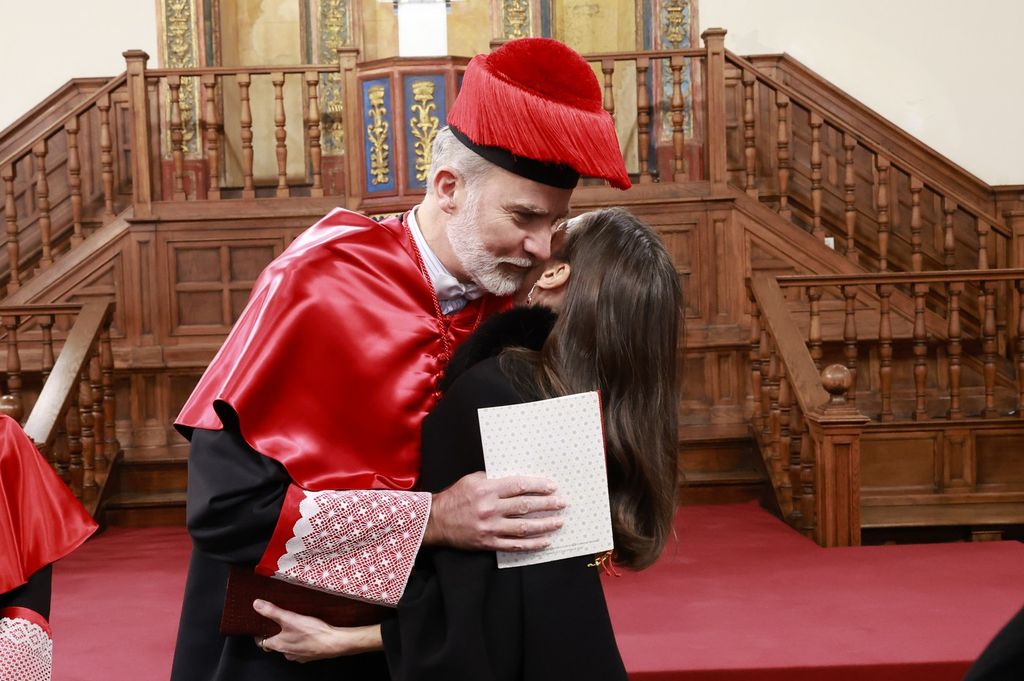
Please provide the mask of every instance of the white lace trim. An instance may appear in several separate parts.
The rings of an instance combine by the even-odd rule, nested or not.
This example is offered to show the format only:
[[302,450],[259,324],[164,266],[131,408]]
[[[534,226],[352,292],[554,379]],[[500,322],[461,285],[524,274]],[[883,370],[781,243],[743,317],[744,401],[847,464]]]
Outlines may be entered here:
[[37,624],[24,619],[4,617],[0,619],[0,681],[50,681],[52,666],[52,640],[45,630]]
[[427,493],[385,490],[337,491],[307,492],[299,505],[300,517],[293,529],[293,537],[286,542],[286,552],[278,560],[277,578],[319,590],[342,594],[359,600],[395,606],[404,591],[429,518],[431,495]]

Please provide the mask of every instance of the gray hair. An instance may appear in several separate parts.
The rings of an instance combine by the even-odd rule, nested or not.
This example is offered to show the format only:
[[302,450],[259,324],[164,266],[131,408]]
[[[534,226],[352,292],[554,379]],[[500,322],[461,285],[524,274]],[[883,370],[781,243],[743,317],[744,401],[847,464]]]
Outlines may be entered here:
[[449,127],[446,126],[437,132],[431,150],[432,155],[426,191],[428,195],[433,195],[434,191],[433,186],[436,175],[439,169],[445,166],[452,168],[461,175],[467,187],[471,187],[488,175],[496,166],[468,148],[454,136]]

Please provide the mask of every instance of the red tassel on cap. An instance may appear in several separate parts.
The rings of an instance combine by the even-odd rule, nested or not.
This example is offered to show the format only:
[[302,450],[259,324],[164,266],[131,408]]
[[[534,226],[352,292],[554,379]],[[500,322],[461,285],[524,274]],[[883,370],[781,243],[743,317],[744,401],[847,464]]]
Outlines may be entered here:
[[475,57],[467,67],[460,92],[448,115],[448,122],[476,144],[503,148],[515,155],[547,163],[568,165],[584,176],[605,178],[616,188],[627,189],[631,186],[620,149],[613,119],[603,108],[601,88],[591,68],[579,54],[558,41],[544,38],[525,38],[508,42],[492,53]]

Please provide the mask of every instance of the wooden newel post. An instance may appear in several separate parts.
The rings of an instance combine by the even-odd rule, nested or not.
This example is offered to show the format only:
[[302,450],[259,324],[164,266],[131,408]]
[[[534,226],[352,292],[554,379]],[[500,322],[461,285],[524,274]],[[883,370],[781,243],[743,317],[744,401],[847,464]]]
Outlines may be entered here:
[[719,28],[710,28],[701,34],[707,51],[705,88],[706,98],[705,147],[707,178],[711,186],[712,192],[724,190],[728,182],[727,166],[725,104],[725,53],[724,38],[727,30]]
[[829,401],[807,416],[810,437],[813,441],[815,460],[815,508],[816,516],[815,539],[819,545],[826,547],[859,545],[861,541],[860,524],[860,438],[864,425],[870,420],[847,401],[846,394],[852,387],[852,375],[844,365],[832,364],[821,371],[822,386],[830,395]]
[[129,101],[131,124],[130,143],[134,212],[136,217],[150,217],[153,196],[151,164],[149,103],[145,72],[149,54],[140,50],[128,50],[122,54],[127,64],[127,88]]
[[344,205],[351,210],[358,210],[362,200],[361,181],[363,171],[360,162],[361,154],[356,151],[362,148],[364,138],[359,111],[361,110],[357,79],[357,61],[358,50],[354,48],[338,48],[340,78],[340,85],[343,89],[343,126],[345,137],[345,154],[346,194]]

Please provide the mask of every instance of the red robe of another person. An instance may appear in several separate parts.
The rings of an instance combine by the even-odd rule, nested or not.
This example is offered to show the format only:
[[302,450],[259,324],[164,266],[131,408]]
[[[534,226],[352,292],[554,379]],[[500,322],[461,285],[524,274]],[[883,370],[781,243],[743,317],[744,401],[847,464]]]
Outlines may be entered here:
[[0,414],[0,679],[17,679],[21,681],[38,681],[50,678],[52,651],[51,635],[47,619],[49,615],[50,574],[48,566],[78,548],[98,527],[62,480],[58,477],[15,420]]

